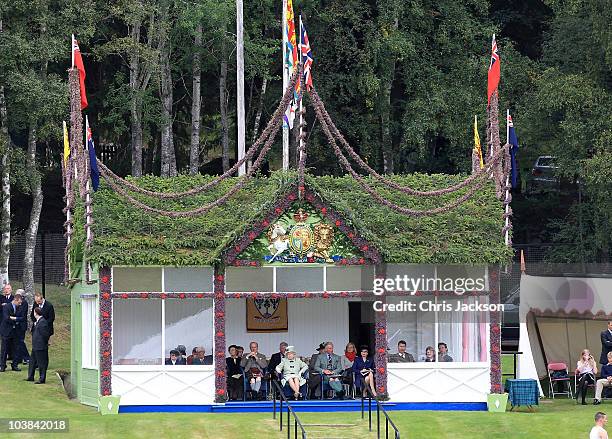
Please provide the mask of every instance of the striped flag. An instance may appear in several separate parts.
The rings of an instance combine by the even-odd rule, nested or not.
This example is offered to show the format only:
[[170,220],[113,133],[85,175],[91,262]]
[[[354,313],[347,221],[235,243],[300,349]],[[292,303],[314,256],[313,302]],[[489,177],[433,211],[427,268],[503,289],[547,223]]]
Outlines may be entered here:
[[474,123],[474,150],[477,154],[479,158],[480,168],[482,169],[484,166],[483,157],[480,139],[478,131],[477,121],[477,117],[475,114]]
[[86,118],[86,137],[87,143],[86,147],[89,155],[90,169],[90,175],[94,191],[97,191],[99,184],[99,171],[96,156],[94,143],[91,129],[88,123],[88,118]]
[[301,40],[300,47],[302,59],[304,66],[304,82],[307,90],[311,90],[313,82],[311,70],[313,62],[313,58],[311,49],[305,26],[302,21],[300,15],[301,35]]
[[[297,43],[296,38],[293,5],[293,0],[286,0],[286,46],[286,52],[285,67],[288,71],[288,76],[291,77],[297,67],[298,59]],[[296,111],[297,110],[300,90],[299,77],[295,88],[293,98],[285,113],[284,118],[285,124],[292,130]]]

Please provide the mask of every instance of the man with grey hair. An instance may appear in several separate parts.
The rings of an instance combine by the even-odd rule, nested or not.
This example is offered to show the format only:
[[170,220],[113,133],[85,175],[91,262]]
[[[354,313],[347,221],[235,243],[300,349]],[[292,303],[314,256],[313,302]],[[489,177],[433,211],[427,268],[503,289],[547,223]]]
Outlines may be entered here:
[[[331,389],[335,391],[338,399],[343,399],[344,395],[342,383],[340,380],[342,371],[342,364],[341,357],[337,355],[333,352],[334,347],[332,342],[328,341],[325,345],[323,353],[318,356],[314,370],[322,375],[322,382]],[[326,386],[322,386],[322,392],[325,387]]]
[[278,365],[279,365],[286,354],[286,350],[288,346],[288,342],[282,341],[279,346],[279,352],[273,354],[270,359],[268,367],[268,370],[272,372],[270,377],[273,379],[278,379],[274,371]]

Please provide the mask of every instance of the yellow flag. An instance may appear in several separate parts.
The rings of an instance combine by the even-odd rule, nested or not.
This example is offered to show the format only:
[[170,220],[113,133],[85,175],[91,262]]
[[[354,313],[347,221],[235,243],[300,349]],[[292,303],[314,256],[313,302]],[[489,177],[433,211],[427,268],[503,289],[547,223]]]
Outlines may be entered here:
[[481,170],[484,166],[483,158],[480,140],[478,131],[477,122],[477,117],[475,114],[474,125],[474,151],[478,154],[480,163]]
[[65,121],[63,121],[63,125],[64,145],[64,150],[63,154],[64,166],[66,166],[68,159],[70,155],[70,147],[69,142],[67,125]]

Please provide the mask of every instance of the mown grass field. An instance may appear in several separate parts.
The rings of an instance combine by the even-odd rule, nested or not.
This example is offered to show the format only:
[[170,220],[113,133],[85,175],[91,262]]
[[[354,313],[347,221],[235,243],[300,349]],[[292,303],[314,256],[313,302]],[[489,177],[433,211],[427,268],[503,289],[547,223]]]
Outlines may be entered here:
[[[287,434],[278,432],[278,425],[268,413],[244,414],[127,414],[116,416],[102,416],[94,409],[67,398],[53,370],[69,368],[70,309],[68,295],[62,288],[47,288],[47,297],[55,305],[57,317],[56,330],[50,350],[50,370],[46,386],[25,382],[26,371],[0,373],[0,388],[1,418],[69,418],[69,433],[51,436],[62,437],[95,439],[102,438],[162,438],[171,437],[245,439],[284,438]],[[486,412],[435,412],[431,411],[389,412],[402,433],[401,438],[448,439],[532,438],[536,439],[583,438],[588,437],[596,409],[612,412],[612,405],[580,406],[563,398],[551,402],[544,400],[533,414],[523,409],[516,412],[493,414]],[[309,438],[374,438],[377,434],[367,432],[367,421],[362,421],[359,413],[305,413],[299,415],[306,428]],[[0,437],[47,437],[42,434],[29,434],[7,435],[0,432]],[[511,368],[511,361],[504,360],[503,368]],[[339,424],[333,427],[312,424]]]

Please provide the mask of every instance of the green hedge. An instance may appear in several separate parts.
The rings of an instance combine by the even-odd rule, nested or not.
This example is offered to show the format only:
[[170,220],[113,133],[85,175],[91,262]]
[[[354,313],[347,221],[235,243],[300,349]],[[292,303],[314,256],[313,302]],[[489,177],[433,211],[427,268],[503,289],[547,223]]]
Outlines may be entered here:
[[[219,262],[221,252],[244,234],[253,222],[261,220],[279,198],[284,197],[296,186],[296,173],[274,172],[270,178],[260,177],[252,180],[223,206],[197,218],[173,219],[144,212],[126,202],[103,183],[94,196],[94,246],[85,256],[104,265],[211,265]],[[365,238],[378,248],[386,262],[425,263],[504,263],[511,255],[511,250],[505,246],[502,234],[502,204],[495,198],[493,185],[489,184],[471,200],[447,214],[415,219],[407,217],[375,203],[367,193],[363,192],[351,177],[320,177],[306,176],[306,184],[358,229]],[[143,196],[136,196],[150,205],[167,209],[187,210],[195,208],[218,198],[234,184],[237,179],[231,178],[205,194],[178,200],[160,201]],[[205,183],[213,178],[209,176],[181,176],[169,179],[149,176],[131,180],[148,189],[160,191],[182,191]],[[412,174],[392,177],[397,182],[420,189],[440,188],[461,181],[465,176]],[[370,180],[386,197],[397,203],[417,209],[435,207],[456,197],[450,196],[431,198],[413,197],[387,190]],[[83,240],[83,207],[78,205],[75,214],[76,221],[75,244]],[[76,244],[71,251],[80,251]]]

